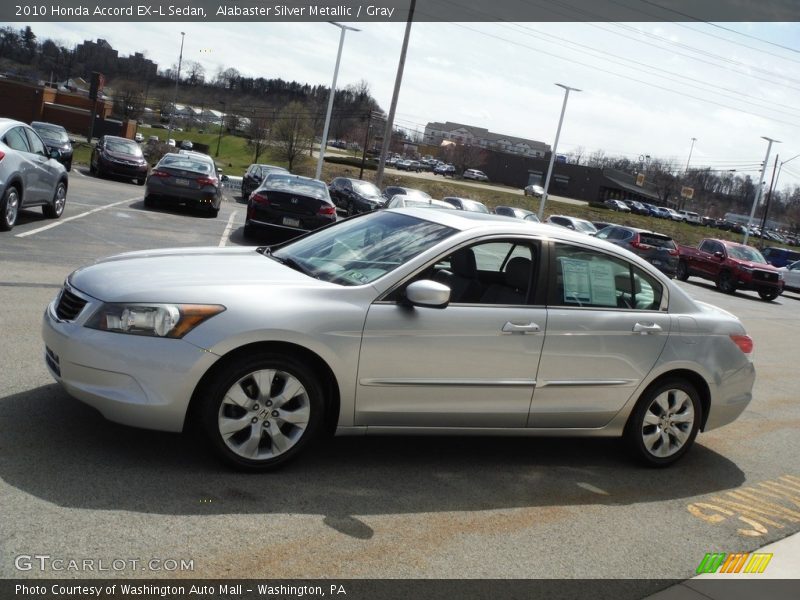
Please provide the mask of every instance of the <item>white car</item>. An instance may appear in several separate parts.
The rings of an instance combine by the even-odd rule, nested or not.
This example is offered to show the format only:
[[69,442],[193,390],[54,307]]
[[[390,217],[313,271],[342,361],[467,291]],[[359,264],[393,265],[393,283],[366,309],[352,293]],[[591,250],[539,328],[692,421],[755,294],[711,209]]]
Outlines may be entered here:
[[800,293],[800,261],[797,261],[779,269],[783,277],[784,281],[784,290]]
[[691,211],[685,210],[681,210],[677,213],[682,216],[684,221],[689,224],[696,225],[702,225],[702,219],[698,213]]
[[523,191],[525,196],[541,197],[544,193],[544,188],[539,185],[532,184],[525,187]]
[[142,133],[138,132],[137,132],[134,137],[134,140],[138,143],[140,143],[144,141],[144,137]]
[[177,146],[176,145],[176,140],[172,138],[169,138],[167,141],[168,146],[173,147]]
[[545,221],[545,223],[562,227],[581,233],[588,235],[593,235],[597,233],[597,228],[590,222],[584,219],[561,215],[550,215]]
[[[699,432],[721,427],[737,419],[751,400],[755,375],[752,340],[736,316],[693,299],[648,262],[614,245],[569,231],[508,218],[453,210],[406,209],[370,211],[277,246],[178,248],[128,252],[73,271],[43,314],[44,361],[53,377],[72,396],[98,409],[108,419],[132,426],[178,432],[189,422],[220,457],[239,469],[266,470],[287,463],[328,430],[340,435],[427,434],[623,437],[633,457],[658,468],[674,463],[689,450]],[[579,458],[568,468],[581,469],[586,461]],[[81,435],[66,427],[61,436]]]
[[456,210],[456,207],[444,201],[424,197],[420,195],[398,194],[391,198],[386,205],[386,208],[398,208],[421,207]]
[[480,170],[472,169],[466,169],[462,175],[463,179],[470,179],[480,181],[489,181],[488,176]]

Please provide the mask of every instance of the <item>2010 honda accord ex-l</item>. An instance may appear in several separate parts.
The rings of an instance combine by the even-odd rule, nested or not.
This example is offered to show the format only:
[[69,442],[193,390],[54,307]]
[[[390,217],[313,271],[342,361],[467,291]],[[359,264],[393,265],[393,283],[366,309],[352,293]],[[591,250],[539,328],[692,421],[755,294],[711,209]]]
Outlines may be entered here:
[[754,378],[751,341],[736,316],[694,300],[651,265],[619,247],[561,228],[471,212],[427,209],[379,210],[345,220],[280,246],[255,248],[188,248],[133,252],[115,256],[73,272],[45,313],[43,331],[48,369],[69,394],[96,408],[109,420],[145,428],[179,432],[191,420],[220,457],[241,469],[269,469],[292,459],[329,425],[339,434],[438,433],[603,436],[623,436],[636,456],[655,467],[673,463],[689,449],[698,433],[736,420],[750,401]]

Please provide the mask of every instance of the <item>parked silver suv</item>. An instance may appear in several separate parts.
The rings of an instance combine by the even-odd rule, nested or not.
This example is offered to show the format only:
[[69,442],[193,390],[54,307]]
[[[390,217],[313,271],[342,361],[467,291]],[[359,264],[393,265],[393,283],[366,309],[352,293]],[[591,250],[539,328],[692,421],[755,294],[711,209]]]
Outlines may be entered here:
[[61,156],[58,150],[48,152],[45,145],[37,133],[29,126],[21,122],[0,117],[0,231],[10,231],[16,223],[19,209],[35,206],[41,206],[45,216],[51,218],[59,218],[64,210],[68,184],[68,177],[66,169],[57,159]]

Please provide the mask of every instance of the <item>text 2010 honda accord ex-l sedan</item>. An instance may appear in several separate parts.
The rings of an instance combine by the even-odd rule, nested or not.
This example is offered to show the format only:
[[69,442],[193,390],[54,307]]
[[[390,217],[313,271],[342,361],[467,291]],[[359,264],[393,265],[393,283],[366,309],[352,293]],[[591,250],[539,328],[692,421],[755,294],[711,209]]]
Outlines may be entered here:
[[330,425],[339,434],[486,434],[623,436],[635,455],[656,467],[673,463],[690,448],[698,431],[720,427],[736,419],[749,403],[754,380],[751,341],[737,317],[691,299],[655,268],[622,248],[561,228],[469,212],[406,209],[377,211],[345,220],[276,248],[188,248],[134,252],[112,257],[73,272],[45,313],[43,331],[48,369],[70,394],[101,411],[110,420],[145,428],[179,432],[190,422],[197,425],[211,447],[227,462],[245,469],[267,469],[290,460]]

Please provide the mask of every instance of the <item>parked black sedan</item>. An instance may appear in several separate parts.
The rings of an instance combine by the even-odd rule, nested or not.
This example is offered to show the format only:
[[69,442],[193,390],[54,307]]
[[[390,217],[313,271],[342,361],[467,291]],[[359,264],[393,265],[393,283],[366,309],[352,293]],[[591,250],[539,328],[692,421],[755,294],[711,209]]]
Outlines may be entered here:
[[106,135],[99,139],[92,153],[90,161],[90,173],[100,177],[110,175],[128,179],[135,179],[138,185],[143,185],[147,177],[148,166],[140,147],[135,141],[126,138]]
[[337,218],[336,207],[331,199],[327,186],[320,180],[285,173],[274,173],[267,176],[262,185],[251,194],[248,201],[246,220],[244,230],[244,237],[254,237],[256,230],[281,230],[285,233],[300,234],[333,223]]
[[33,121],[30,126],[37,132],[44,143],[49,153],[53,150],[59,150],[59,156],[56,160],[64,165],[67,171],[71,170],[73,158],[73,147],[65,128],[59,125],[45,122]]
[[335,205],[349,216],[374,210],[382,205],[384,200],[379,189],[373,184],[363,180],[341,177],[337,177],[331,183],[329,187],[330,196]]
[[214,216],[218,214],[222,200],[222,188],[213,160],[205,155],[193,152],[184,154],[170,153],[163,156],[148,177],[144,201],[145,206],[151,207],[160,202],[176,205],[186,205],[202,209]]
[[241,187],[241,194],[242,200],[246,202],[253,191],[259,187],[267,175],[271,173],[288,173],[289,171],[282,167],[265,164],[251,164],[248,168],[243,177]]

